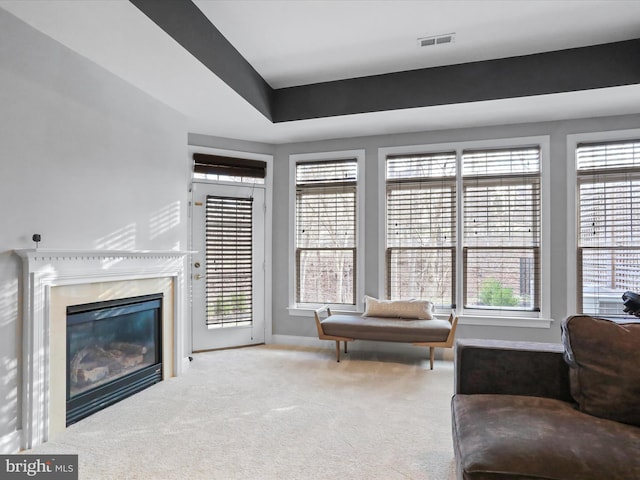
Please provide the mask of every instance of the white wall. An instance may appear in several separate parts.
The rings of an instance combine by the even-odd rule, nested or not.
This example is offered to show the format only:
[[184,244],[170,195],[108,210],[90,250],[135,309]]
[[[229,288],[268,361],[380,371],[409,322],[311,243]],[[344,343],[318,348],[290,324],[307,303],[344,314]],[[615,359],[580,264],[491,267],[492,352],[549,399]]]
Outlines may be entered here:
[[0,453],[15,451],[19,442],[20,408],[21,327],[20,323],[21,265],[11,251],[17,248],[33,248],[32,233],[42,234],[41,247],[55,249],[187,249],[187,206],[189,174],[186,119],[92,63],[39,33],[0,8]]

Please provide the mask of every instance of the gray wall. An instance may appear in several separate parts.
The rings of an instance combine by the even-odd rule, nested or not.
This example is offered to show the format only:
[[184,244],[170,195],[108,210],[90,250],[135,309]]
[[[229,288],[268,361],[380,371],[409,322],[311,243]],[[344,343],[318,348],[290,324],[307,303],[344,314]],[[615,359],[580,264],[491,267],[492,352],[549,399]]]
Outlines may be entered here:
[[31,234],[42,234],[41,248],[62,249],[187,249],[187,190],[189,178],[186,119],[179,114],[33,29],[0,8],[0,399],[0,454],[14,450],[20,426],[21,327],[20,323],[21,265],[11,251],[18,248],[32,248]]
[[276,149],[274,180],[273,217],[273,334],[317,337],[313,317],[291,316],[288,311],[288,293],[289,237],[291,233],[289,223],[289,155],[293,154],[360,149],[366,149],[365,222],[366,249],[365,254],[365,294],[382,297],[383,293],[378,291],[379,279],[379,250],[382,246],[378,237],[379,227],[378,196],[385,193],[378,191],[378,148],[396,146],[429,144],[548,135],[550,139],[551,239],[551,272],[551,317],[555,320],[549,329],[460,325],[458,332],[458,337],[472,337],[552,342],[560,342],[560,321],[569,314],[567,299],[567,279],[576,272],[567,272],[567,255],[576,255],[567,251],[567,235],[572,233],[567,224],[567,134],[630,129],[640,127],[640,115],[634,115],[526,124],[463,129],[357,138],[283,145]]
[[236,139],[232,139],[221,137],[217,137],[200,134],[188,133],[188,141],[189,145],[206,147],[232,151],[248,153],[253,153],[269,155],[274,155],[275,149],[275,145],[258,142],[247,141]]

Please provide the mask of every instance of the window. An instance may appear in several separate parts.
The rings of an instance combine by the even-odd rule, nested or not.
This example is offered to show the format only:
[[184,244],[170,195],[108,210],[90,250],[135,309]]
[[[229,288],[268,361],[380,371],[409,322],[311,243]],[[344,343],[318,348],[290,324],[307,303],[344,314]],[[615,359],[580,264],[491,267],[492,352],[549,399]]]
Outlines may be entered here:
[[355,305],[357,298],[357,213],[358,201],[357,188],[358,164],[357,159],[340,160],[300,161],[295,163],[295,303],[299,305],[329,304],[340,305]]
[[640,231],[634,221],[640,218],[640,140],[629,140],[594,143],[578,143],[576,150],[578,201],[578,222],[577,279],[578,309],[583,313],[596,315],[623,316],[621,294],[628,290],[637,291],[640,283]]
[[223,181],[237,183],[241,183],[264,184],[266,175],[266,162],[260,160],[256,160],[201,153],[193,153],[193,179],[198,180]]
[[455,307],[456,224],[456,152],[443,152],[424,155],[387,157],[386,166],[386,295],[388,299],[428,298],[437,305],[443,307]]
[[463,238],[464,308],[539,310],[540,230],[540,151],[538,146],[512,149],[484,150],[466,150],[462,152],[464,234]]
[[472,142],[426,147],[424,153],[416,153],[408,147],[381,149],[381,157],[384,161],[385,207],[384,285],[386,297],[390,299],[422,298],[431,300],[441,309],[462,306],[461,313],[480,315],[482,311],[503,311],[502,316],[533,317],[529,312],[541,312],[542,176],[542,148],[548,149],[548,138],[514,139],[514,146],[505,147],[501,141]]
[[209,328],[219,328],[232,326],[251,325],[253,316],[252,312],[253,298],[253,217],[252,212],[253,198],[235,198],[212,196],[206,196],[206,232],[205,236],[206,258],[206,323]]

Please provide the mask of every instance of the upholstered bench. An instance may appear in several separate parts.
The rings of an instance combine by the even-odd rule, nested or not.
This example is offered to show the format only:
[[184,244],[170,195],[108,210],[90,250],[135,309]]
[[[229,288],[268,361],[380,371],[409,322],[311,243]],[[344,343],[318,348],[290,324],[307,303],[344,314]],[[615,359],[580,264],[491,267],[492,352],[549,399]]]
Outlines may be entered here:
[[410,343],[417,346],[428,346],[430,353],[430,368],[433,369],[435,353],[434,347],[453,348],[458,318],[452,313],[448,320],[430,319],[411,319],[370,316],[361,316],[356,314],[342,315],[333,315],[329,307],[325,306],[315,311],[315,320],[319,338],[325,340],[334,340],[336,344],[336,360],[340,362],[340,341],[344,342],[344,350],[346,354],[348,341],[365,340]]

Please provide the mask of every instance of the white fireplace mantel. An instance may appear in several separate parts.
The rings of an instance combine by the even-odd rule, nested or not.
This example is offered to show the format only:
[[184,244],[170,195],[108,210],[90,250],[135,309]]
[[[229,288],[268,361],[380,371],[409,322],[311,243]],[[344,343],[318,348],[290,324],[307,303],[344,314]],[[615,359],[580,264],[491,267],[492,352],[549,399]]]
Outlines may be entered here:
[[171,278],[173,282],[173,316],[174,374],[179,376],[185,367],[186,309],[185,259],[191,252],[177,251],[52,250],[33,249],[13,250],[23,260],[23,325],[22,424],[22,448],[29,449],[48,440],[49,430],[50,374],[50,348],[49,344],[51,287],[103,282]]

